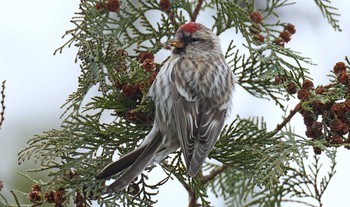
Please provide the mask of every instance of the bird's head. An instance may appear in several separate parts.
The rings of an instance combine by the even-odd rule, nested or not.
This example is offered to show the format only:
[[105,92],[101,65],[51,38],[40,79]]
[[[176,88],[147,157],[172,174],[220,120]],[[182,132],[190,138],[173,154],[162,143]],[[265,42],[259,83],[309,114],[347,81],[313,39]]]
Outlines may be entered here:
[[181,26],[175,34],[175,39],[171,40],[170,45],[174,47],[173,54],[201,54],[209,52],[217,51],[221,52],[220,42],[217,36],[209,29],[203,25],[198,23],[193,22],[189,22]]

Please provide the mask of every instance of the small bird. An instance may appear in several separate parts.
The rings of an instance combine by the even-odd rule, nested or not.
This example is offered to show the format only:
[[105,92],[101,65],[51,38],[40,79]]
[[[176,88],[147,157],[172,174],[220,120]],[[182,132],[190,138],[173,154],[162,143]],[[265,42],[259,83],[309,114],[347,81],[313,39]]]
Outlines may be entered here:
[[186,165],[188,175],[192,177],[196,175],[216,142],[224,124],[225,119],[231,108],[234,85],[234,76],[227,64],[221,49],[219,38],[208,28],[199,23],[189,22],[179,28],[170,44],[173,48],[171,56],[163,66],[151,86],[147,95],[155,102],[155,117],[153,127],[143,142],[138,148],[123,156],[118,160],[108,165],[97,174],[96,179],[103,179],[124,171],[112,184],[106,187],[106,193],[118,192],[123,189],[150,164],[160,161],[181,147]]

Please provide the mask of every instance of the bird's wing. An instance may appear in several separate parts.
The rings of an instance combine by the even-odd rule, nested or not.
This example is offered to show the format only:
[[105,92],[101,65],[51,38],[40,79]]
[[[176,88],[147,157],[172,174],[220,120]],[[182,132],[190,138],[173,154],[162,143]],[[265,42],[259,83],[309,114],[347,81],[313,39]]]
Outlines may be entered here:
[[192,96],[188,90],[186,93],[186,86],[183,81],[177,81],[176,73],[172,75],[173,85],[173,91],[174,101],[173,112],[175,120],[176,128],[177,133],[184,156],[187,167],[188,174],[192,177],[196,175],[208,155],[213,147],[219,135],[224,123],[225,117],[226,109],[221,109],[217,106],[213,108],[210,108],[210,103],[207,103],[205,99],[197,98],[194,93]]
[[195,176],[213,147],[218,137],[223,126],[225,113],[226,110],[208,109],[205,111],[201,108],[198,102],[191,102],[187,101],[184,97],[178,96],[173,109],[175,118],[176,128],[181,146],[184,155],[188,173],[191,176]]
[[226,110],[208,109],[208,111],[204,111],[200,113],[200,120],[198,130],[198,139],[195,143],[192,158],[190,162],[190,166],[188,168],[188,173],[192,176],[196,175],[199,170],[215,144],[220,133],[224,123]]

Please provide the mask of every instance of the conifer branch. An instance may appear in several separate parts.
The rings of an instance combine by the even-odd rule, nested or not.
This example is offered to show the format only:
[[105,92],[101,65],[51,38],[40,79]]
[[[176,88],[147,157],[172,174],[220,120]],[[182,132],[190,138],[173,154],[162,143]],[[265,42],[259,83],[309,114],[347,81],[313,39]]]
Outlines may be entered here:
[[342,31],[341,26],[340,28],[339,20],[337,19],[335,19],[341,15],[338,12],[337,14],[338,8],[331,6],[331,1],[329,0],[314,0],[314,1],[321,11],[324,17],[326,17],[326,18],[333,28],[337,31]]
[[197,4],[191,16],[191,22],[195,22],[199,13],[199,12],[201,9],[203,2],[203,0],[198,0]]
[[193,192],[190,188],[188,191],[189,197],[189,203],[188,207],[198,207],[197,200],[198,199],[195,194],[194,191]]
[[[200,181],[202,185],[206,185],[207,183],[211,181],[218,175],[224,172],[228,167],[228,165],[224,164],[221,165],[215,168],[207,175],[202,177]],[[189,196],[189,207],[196,207],[201,206],[197,204],[198,197],[197,197],[195,192],[186,184],[183,183],[183,184],[188,192]]]
[[0,130],[1,128],[1,127],[5,118],[4,116],[5,110],[5,85],[6,81],[5,79],[2,83],[1,88],[1,100],[0,104],[1,108],[0,115]]
[[215,178],[215,176],[216,176],[221,173],[225,171],[228,167],[228,165],[224,164],[221,165],[215,168],[207,175],[202,177],[201,181],[204,185],[208,182]]
[[290,111],[288,116],[284,118],[282,122],[279,125],[278,123],[276,127],[272,132],[272,136],[273,136],[279,132],[281,130],[289,123],[290,123],[291,120],[298,111],[300,111],[301,107],[301,102],[299,102],[295,107],[294,109]]
[[178,28],[179,26],[175,18],[174,14],[175,13],[171,10],[168,15],[170,19],[172,24],[173,24],[174,28],[174,33]]
[[302,204],[309,207],[323,207],[321,206],[317,206],[304,201],[297,200],[291,199],[283,199],[283,202],[291,203]]

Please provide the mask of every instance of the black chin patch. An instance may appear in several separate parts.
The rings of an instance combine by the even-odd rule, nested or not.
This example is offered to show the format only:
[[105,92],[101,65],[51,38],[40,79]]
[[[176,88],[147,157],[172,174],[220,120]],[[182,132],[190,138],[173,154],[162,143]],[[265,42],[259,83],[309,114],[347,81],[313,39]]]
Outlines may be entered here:
[[184,54],[185,52],[185,50],[186,46],[182,48],[174,48],[172,51],[173,54]]

